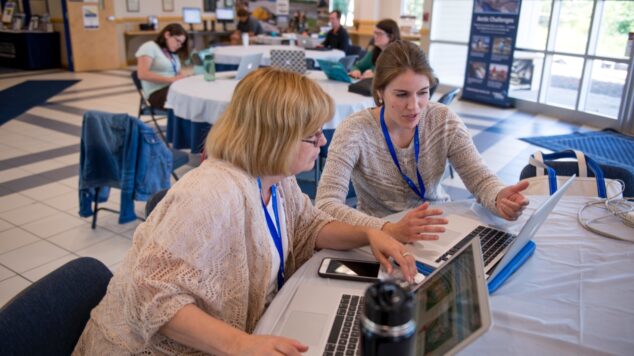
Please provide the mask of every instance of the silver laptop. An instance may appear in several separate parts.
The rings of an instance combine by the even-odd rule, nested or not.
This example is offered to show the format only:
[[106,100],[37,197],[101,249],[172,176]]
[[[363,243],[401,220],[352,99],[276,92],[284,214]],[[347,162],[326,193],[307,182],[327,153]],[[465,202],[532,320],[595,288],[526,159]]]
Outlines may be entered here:
[[[416,242],[406,246],[418,261],[432,268],[437,268],[447,261],[460,247],[472,239],[478,237],[481,243],[485,265],[485,271],[488,278],[492,279],[511,262],[517,254],[533,237],[574,180],[574,175],[546,200],[533,212],[517,235],[512,234],[505,231],[484,225],[479,221],[455,215],[446,216],[449,222],[445,227],[446,232],[439,234],[439,240]],[[406,212],[390,217],[390,221],[398,221]]]
[[300,74],[304,74],[307,70],[305,55],[305,52],[302,50],[271,50],[271,66],[273,67],[280,68],[296,72]]
[[[457,352],[487,331],[491,325],[491,315],[481,252],[478,239],[472,239],[440,268],[426,278],[413,289],[416,306],[416,330],[415,339],[416,355],[438,355]],[[273,334],[293,338],[309,346],[309,351],[304,355],[359,355],[359,320],[357,316],[363,312],[363,296],[369,284],[357,282],[345,283],[346,287],[337,287],[333,285],[301,285],[273,330]]]
[[230,79],[240,80],[248,74],[253,71],[259,68],[262,59],[263,53],[258,53],[256,54],[246,55],[241,57],[240,63],[235,76]]
[[298,46],[303,48],[306,49],[314,49],[324,40],[314,39],[308,36],[298,36],[296,41]]

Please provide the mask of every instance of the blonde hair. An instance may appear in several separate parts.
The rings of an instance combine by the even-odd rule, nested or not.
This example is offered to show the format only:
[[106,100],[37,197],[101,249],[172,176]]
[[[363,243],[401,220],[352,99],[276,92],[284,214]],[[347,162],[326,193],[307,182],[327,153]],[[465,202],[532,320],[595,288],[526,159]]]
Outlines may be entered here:
[[277,175],[291,175],[290,167],[297,153],[301,139],[314,134],[328,121],[334,116],[334,103],[330,96],[324,92],[320,86],[304,76],[288,71],[271,68],[262,68],[251,73],[238,83],[228,106],[210,132],[204,145],[207,155],[232,163],[254,176]]
[[403,40],[398,40],[388,45],[378,58],[375,67],[375,73],[372,85],[372,92],[376,105],[382,105],[379,100],[378,92],[384,90],[389,83],[399,75],[409,70],[427,76],[431,87],[436,84],[434,73],[423,50],[417,45],[409,41]]

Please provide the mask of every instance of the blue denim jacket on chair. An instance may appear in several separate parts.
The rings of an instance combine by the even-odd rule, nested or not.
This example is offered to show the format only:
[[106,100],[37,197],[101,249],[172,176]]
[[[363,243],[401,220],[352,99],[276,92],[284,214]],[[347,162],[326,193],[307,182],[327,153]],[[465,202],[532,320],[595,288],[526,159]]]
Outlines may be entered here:
[[139,120],[126,114],[115,114],[93,111],[89,111],[84,114],[80,147],[79,202],[79,216],[86,217],[93,215],[91,204],[95,199],[96,188],[100,188],[99,202],[104,202],[108,199],[109,187],[121,188],[119,223],[125,223],[136,219],[134,208],[134,200],[146,201],[153,193],[170,187],[170,173],[172,169],[172,154],[152,129]]

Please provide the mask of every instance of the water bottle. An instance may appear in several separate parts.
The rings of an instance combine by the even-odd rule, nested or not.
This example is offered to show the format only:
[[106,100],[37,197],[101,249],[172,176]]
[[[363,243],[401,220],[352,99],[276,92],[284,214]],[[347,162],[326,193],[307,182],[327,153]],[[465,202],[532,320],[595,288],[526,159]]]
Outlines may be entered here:
[[400,287],[397,283],[390,281],[381,281],[371,286],[366,290],[364,311],[360,321],[361,339],[360,349],[363,356],[395,355],[404,356],[413,356],[415,351],[414,336],[416,329],[416,325],[413,319],[415,307],[412,294]]
[[214,81],[215,79],[215,71],[216,73],[215,67],[214,58],[213,54],[207,54],[204,59],[203,65],[204,69],[204,79],[207,81]]

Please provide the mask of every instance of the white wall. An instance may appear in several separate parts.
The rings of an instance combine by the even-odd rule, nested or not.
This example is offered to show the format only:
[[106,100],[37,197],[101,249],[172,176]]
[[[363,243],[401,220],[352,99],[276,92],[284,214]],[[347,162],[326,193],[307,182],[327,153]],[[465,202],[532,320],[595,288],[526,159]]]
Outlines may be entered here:
[[[367,20],[379,20],[380,0],[355,0],[354,15],[354,19]],[[394,3],[394,1],[384,1],[387,2]]]
[[392,1],[379,1],[380,5],[379,12],[377,20],[388,18],[390,18],[398,22],[401,15],[401,3],[397,0]]
[[377,21],[386,18],[390,18],[398,21],[401,15],[400,10],[401,4],[400,0],[354,0],[355,2],[354,18],[362,20],[375,20]]
[[[146,17],[151,15],[158,16],[178,17],[182,16],[182,7],[197,7],[203,9],[203,4],[202,0],[173,0],[174,6],[174,11],[164,12],[162,8],[162,0],[138,0],[140,4],[140,12],[128,12],[126,6],[126,0],[115,0],[115,16],[118,18],[141,17]],[[209,15],[212,13],[203,13]],[[107,1],[109,0],[102,0]]]

